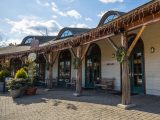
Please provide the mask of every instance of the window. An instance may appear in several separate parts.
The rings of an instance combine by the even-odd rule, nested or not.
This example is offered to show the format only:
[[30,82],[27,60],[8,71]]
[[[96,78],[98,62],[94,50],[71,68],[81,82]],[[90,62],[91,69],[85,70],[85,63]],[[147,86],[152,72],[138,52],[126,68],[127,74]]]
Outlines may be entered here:
[[32,38],[28,38],[25,42],[25,44],[30,44],[31,43],[33,39]]
[[111,21],[117,18],[119,16],[115,15],[111,15],[109,16],[108,16],[104,22],[104,24],[106,24]]
[[66,83],[69,82],[70,82],[71,72],[71,54],[69,50],[64,50],[66,51],[62,51],[60,54],[59,59],[59,65],[58,72],[59,70],[58,75],[58,85],[61,86],[66,86]]
[[61,36],[63,39],[63,37],[72,36],[73,34],[71,31],[67,30],[64,32],[63,33]]

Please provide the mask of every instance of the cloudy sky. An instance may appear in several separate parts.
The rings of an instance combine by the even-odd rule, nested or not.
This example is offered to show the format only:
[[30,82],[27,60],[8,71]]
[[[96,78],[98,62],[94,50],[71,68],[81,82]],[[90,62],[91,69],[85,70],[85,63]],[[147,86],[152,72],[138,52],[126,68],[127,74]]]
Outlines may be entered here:
[[5,43],[8,44],[12,42],[13,43],[20,43],[23,38],[28,35],[46,35],[46,33],[49,35],[57,35],[58,31],[64,27],[68,26],[71,27],[85,27],[92,28],[97,26],[99,21],[100,20],[102,15],[109,10],[116,10],[126,12],[131,10],[149,1],[150,0],[0,0],[0,41],[2,38],[3,42],[0,42],[0,45]]

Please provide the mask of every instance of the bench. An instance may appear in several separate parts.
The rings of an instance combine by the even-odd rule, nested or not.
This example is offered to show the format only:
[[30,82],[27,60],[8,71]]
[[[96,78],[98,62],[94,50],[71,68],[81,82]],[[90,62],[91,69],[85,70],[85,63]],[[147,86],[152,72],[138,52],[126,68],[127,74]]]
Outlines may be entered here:
[[101,87],[99,88],[104,89],[107,90],[105,89],[110,90],[114,90],[114,84],[115,78],[102,78],[100,82],[101,83],[95,83],[95,87]]
[[73,77],[70,82],[66,82],[66,87],[70,86],[71,87],[75,87],[76,85],[76,78]]

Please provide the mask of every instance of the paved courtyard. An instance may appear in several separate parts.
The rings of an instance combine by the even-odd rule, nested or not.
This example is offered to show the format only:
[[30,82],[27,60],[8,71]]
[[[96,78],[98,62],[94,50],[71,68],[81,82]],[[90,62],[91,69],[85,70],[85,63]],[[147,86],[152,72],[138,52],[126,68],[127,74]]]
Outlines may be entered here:
[[121,98],[120,95],[114,95],[99,91],[84,91],[83,96],[79,97],[75,97],[71,94],[74,92],[70,90],[60,89],[54,89],[51,91],[47,91],[44,89],[39,89],[37,95],[33,96],[26,96],[19,98],[13,100],[8,94],[0,94],[0,120],[160,120],[160,97],[153,96],[139,95],[132,96],[132,98],[133,102],[138,105],[136,107],[129,110],[124,110],[116,107],[117,104],[121,102]]

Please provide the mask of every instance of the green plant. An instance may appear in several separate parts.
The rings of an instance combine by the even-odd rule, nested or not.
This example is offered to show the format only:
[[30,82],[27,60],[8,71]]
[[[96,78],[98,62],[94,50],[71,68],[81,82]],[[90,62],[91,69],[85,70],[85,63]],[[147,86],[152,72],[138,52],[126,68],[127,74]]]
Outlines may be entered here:
[[9,77],[10,76],[10,72],[6,69],[5,70],[1,70],[0,73],[0,81],[4,81],[2,80],[6,77]]
[[20,78],[24,78],[24,79],[28,78],[28,74],[27,73],[24,69],[25,68],[21,68],[21,69],[17,71],[15,77],[16,79]]
[[116,57],[118,62],[122,63],[125,59],[127,53],[125,48],[123,47],[119,47],[117,51],[116,52]]
[[23,88],[28,86],[29,80],[29,79],[20,78],[18,79],[13,79],[7,82],[7,86],[9,90],[14,90]]
[[30,80],[30,85],[31,83],[33,87],[35,83],[37,78],[36,76],[38,76],[38,65],[34,62],[30,62],[28,67],[29,77],[31,81]]

